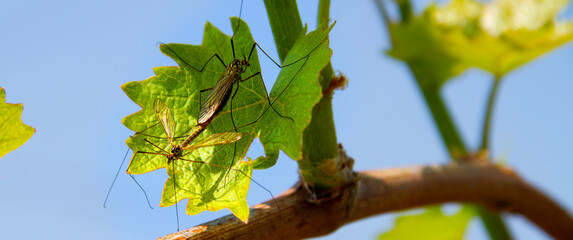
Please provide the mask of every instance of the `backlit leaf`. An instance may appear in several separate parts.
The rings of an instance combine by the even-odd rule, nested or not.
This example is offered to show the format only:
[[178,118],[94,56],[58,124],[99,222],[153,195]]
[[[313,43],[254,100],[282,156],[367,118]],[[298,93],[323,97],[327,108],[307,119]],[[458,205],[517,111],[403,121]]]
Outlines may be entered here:
[[427,75],[424,84],[435,85],[440,85],[450,78],[459,74],[469,67],[476,67],[487,71],[497,76],[501,76],[564,43],[573,39],[573,22],[567,21],[556,21],[557,13],[569,2],[562,0],[555,1],[551,0],[538,1],[528,0],[503,0],[486,3],[470,0],[454,0],[448,6],[431,6],[420,16],[416,17],[409,22],[392,24],[391,29],[394,46],[389,52],[392,56],[406,61],[417,66]]
[[452,215],[447,215],[443,213],[439,206],[431,206],[433,207],[428,207],[424,213],[413,215],[405,215],[396,218],[394,229],[380,235],[377,239],[384,240],[390,240],[415,239],[438,240],[455,240],[462,239],[467,225],[473,216],[475,216],[475,212],[472,207],[463,206],[460,211]]
[[[165,185],[161,206],[169,206],[182,199],[189,199],[187,206],[187,214],[195,214],[205,210],[215,211],[224,208],[230,209],[237,217],[246,222],[248,218],[248,206],[246,202],[246,196],[253,167],[266,168],[275,164],[280,148],[295,159],[300,155],[302,132],[309,122],[312,108],[321,97],[321,91],[317,80],[319,72],[329,61],[331,53],[326,44],[321,44],[328,33],[329,29],[325,31],[316,31],[300,38],[287,57],[285,63],[303,57],[318,45],[302,68],[303,61],[281,69],[277,82],[271,92],[271,102],[288,85],[287,89],[273,104],[278,112],[293,119],[294,121],[279,117],[269,106],[260,76],[255,74],[261,71],[256,51],[253,52],[246,72],[241,75],[243,79],[254,76],[240,84],[239,90],[203,133],[202,136],[234,130],[233,121],[244,136],[235,144],[199,148],[186,157],[195,161],[204,161],[221,166],[229,167],[233,161],[233,170],[225,177],[228,169],[199,163],[191,163],[179,160],[168,165],[166,157],[161,155],[139,154],[131,162],[128,171],[135,174],[145,173],[161,168],[167,168],[167,172],[170,176]],[[175,136],[185,136],[188,131],[196,125],[200,107],[200,99],[204,102],[210,91],[200,92],[200,90],[209,89],[220,79],[225,69],[222,63],[216,57],[210,61],[203,72],[197,72],[194,68],[200,69],[213,54],[217,53],[226,65],[234,58],[229,37],[207,22],[202,45],[172,44],[161,45],[161,51],[175,60],[180,67],[154,67],[155,76],[143,81],[130,82],[122,86],[124,91],[142,110],[127,117],[123,121],[124,125],[136,132],[146,129],[144,134],[163,138],[144,137],[167,153],[171,149],[163,129],[159,126],[153,110],[153,100],[160,97],[171,110],[176,124],[173,129]],[[246,24],[237,18],[231,18],[233,29],[237,29],[234,37],[235,57],[239,59],[248,58],[254,42]],[[259,158],[255,161],[242,161],[249,146],[255,137],[259,137],[265,149],[266,156]],[[138,136],[127,140],[128,146],[135,151],[154,152],[161,151]],[[181,142],[184,138],[176,138],[174,142]],[[264,113],[260,121],[252,123]],[[172,187],[175,181],[177,188]]]
[[0,158],[10,152],[18,148],[31,138],[35,131],[35,129],[30,126],[24,124],[21,119],[23,108],[23,104],[12,104],[6,103],[5,99],[6,95],[4,89],[0,87]]

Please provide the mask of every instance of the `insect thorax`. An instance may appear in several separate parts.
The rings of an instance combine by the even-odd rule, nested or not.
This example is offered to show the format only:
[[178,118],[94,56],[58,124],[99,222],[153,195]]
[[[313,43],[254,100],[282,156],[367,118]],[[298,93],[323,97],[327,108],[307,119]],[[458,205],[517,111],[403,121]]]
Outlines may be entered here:
[[168,160],[170,161],[176,159],[178,159],[182,157],[183,149],[182,150],[181,146],[177,145],[178,146],[174,146],[171,150],[171,159]]
[[227,75],[235,74],[237,76],[233,79],[240,79],[240,74],[244,73],[249,65],[248,61],[245,59],[241,60],[237,59],[234,59],[229,65],[226,72]]

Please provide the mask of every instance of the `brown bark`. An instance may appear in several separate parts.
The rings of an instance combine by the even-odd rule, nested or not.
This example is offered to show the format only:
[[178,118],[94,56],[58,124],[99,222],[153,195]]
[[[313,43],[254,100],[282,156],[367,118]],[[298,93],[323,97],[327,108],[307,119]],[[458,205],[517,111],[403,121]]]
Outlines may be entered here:
[[495,211],[503,211],[520,214],[527,218],[556,239],[573,239],[573,219],[566,211],[550,198],[523,180],[511,168],[489,164],[454,163],[445,165],[418,166],[367,171],[360,172],[356,183],[348,188],[338,197],[315,204],[307,201],[307,191],[298,184],[276,198],[280,211],[271,200],[251,208],[251,216],[247,225],[231,215],[167,236],[162,239],[299,239],[319,236],[331,233],[344,224],[375,215],[433,204],[456,202],[479,204]]

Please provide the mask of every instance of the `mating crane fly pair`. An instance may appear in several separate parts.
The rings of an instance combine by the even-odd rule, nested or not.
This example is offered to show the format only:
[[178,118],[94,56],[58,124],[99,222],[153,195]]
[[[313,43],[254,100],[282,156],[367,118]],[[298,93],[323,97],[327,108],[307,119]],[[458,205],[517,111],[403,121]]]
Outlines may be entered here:
[[[259,121],[266,111],[271,109],[281,117],[293,121],[290,117],[280,114],[273,105],[288,87],[308,61],[310,54],[322,44],[322,42],[312,49],[307,55],[288,64],[282,66],[272,59],[257,43],[253,43],[248,56],[238,60],[235,55],[234,34],[239,30],[240,21],[231,40],[231,47],[233,54],[233,60],[227,66],[217,52],[207,60],[200,69],[194,67],[178,54],[168,44],[162,44],[160,48],[168,51],[179,60],[178,63],[194,70],[200,74],[204,71],[211,60],[216,59],[224,66],[225,70],[213,88],[201,90],[200,95],[205,91],[211,91],[204,103],[200,103],[200,110],[196,125],[182,137],[175,137],[175,123],[173,114],[170,108],[158,98],[154,101],[153,105],[157,123],[136,133],[132,138],[139,138],[146,142],[155,151],[136,151],[132,157],[132,161],[139,155],[163,155],[167,161],[167,165],[171,164],[171,176],[175,175],[173,164],[177,160],[194,163],[205,164],[226,170],[225,177],[232,169],[252,180],[250,176],[240,170],[232,168],[234,164],[234,156],[229,167],[203,161],[194,160],[188,157],[195,149],[211,146],[216,146],[234,143],[235,147],[234,155],[236,150],[236,143],[245,135],[236,130]],[[266,101],[270,105],[253,121],[237,128],[233,115],[233,101],[241,83],[256,76],[260,76],[260,71],[245,78],[241,77],[248,67],[256,47],[260,50],[280,68],[287,67],[297,63],[302,63],[285,87],[271,100],[265,88]],[[199,136],[222,110],[229,101],[231,120],[234,128],[229,131],[200,137]],[[146,130],[155,126],[160,125],[169,143],[169,150],[159,146],[144,137],[162,139],[166,138],[145,134]],[[173,184],[175,203],[177,203],[177,184],[174,179]],[[173,140],[185,138],[180,144]],[[264,189],[272,195],[269,191],[258,183],[253,181]],[[264,88],[264,83],[261,76],[261,83]],[[233,85],[237,86],[233,92]]]

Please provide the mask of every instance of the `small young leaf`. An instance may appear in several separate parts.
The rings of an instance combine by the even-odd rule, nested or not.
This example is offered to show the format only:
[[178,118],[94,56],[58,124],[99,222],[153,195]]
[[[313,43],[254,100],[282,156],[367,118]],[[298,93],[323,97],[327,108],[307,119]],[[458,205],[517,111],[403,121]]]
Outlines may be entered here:
[[391,29],[394,46],[389,52],[390,55],[414,65],[422,70],[427,76],[423,83],[429,85],[440,85],[450,78],[459,74],[469,67],[477,67],[492,73],[497,76],[501,76],[514,69],[530,61],[536,57],[561,45],[573,39],[573,22],[560,22],[554,21],[559,10],[569,1],[559,0],[531,1],[503,0],[487,3],[471,0],[454,0],[448,5],[442,7],[432,6],[426,9],[423,15],[417,17],[406,23],[392,24]]
[[21,119],[23,108],[23,104],[10,104],[5,102],[5,93],[4,89],[0,87],[0,158],[10,152],[18,148],[31,138],[35,131],[35,129],[30,126],[24,124]]
[[450,216],[445,215],[440,208],[440,206],[434,206],[426,208],[426,212],[416,215],[405,215],[396,218],[394,229],[380,235],[378,239],[382,240],[415,239],[441,240],[462,239],[467,225],[473,216],[475,216],[475,212],[472,207],[463,206],[459,212]]
[[[237,217],[246,222],[249,214],[246,196],[254,161],[242,161],[250,144],[259,135],[268,155],[256,161],[258,168],[272,166],[276,161],[279,146],[292,156],[297,156],[296,149],[300,149],[302,132],[309,121],[312,108],[321,96],[320,87],[317,82],[318,74],[330,58],[331,52],[323,42],[329,31],[313,32],[302,38],[295,45],[289,59],[295,59],[303,57],[316,47],[302,68],[304,60],[282,69],[278,80],[271,93],[271,100],[278,112],[293,119],[294,121],[280,117],[269,106],[259,72],[260,68],[256,49],[251,53],[254,41],[245,22],[237,18],[232,18],[234,53],[231,43],[231,39],[209,23],[205,26],[203,43],[199,46],[183,44],[162,44],[160,48],[162,52],[174,59],[180,67],[154,67],[155,76],[143,81],[131,82],[122,86],[125,93],[136,103],[141,106],[142,110],[127,117],[122,122],[132,131],[144,133],[127,140],[128,146],[136,152],[151,152],[160,154],[135,154],[128,169],[128,173],[139,174],[166,167],[169,177],[165,185],[161,206],[169,206],[185,198],[189,199],[187,206],[187,214],[195,214],[205,210],[215,211],[224,208],[229,208]],[[225,72],[225,66],[235,59],[249,59],[249,66],[241,77],[248,80],[239,83],[239,87],[235,87],[231,96],[235,96],[214,119],[201,136],[231,131],[238,127],[237,131],[245,135],[235,144],[198,148],[184,158],[194,161],[208,162],[215,165],[176,160],[168,164],[166,154],[172,150],[164,131],[159,125],[153,110],[153,101],[159,97],[173,113],[175,124],[173,131],[177,138],[173,141],[178,144],[197,123],[200,107],[210,91],[200,92],[212,88]],[[278,100],[274,101],[286,86],[287,87]],[[216,54],[221,58],[222,62],[212,54]],[[201,72],[197,71],[205,65],[205,69]],[[228,171],[229,165],[234,170]],[[264,113],[263,117],[256,121]]]

